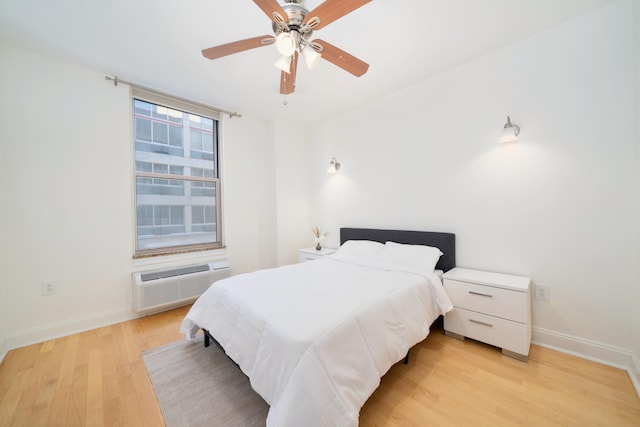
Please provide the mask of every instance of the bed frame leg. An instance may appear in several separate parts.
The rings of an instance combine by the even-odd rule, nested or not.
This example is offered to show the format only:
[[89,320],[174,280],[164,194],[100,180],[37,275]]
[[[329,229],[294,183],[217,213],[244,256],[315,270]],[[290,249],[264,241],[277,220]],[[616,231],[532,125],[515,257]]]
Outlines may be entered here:
[[204,337],[204,347],[209,347],[210,343],[210,335],[208,331],[203,329]]
[[404,362],[405,365],[407,365],[409,360],[409,351],[407,351],[407,353],[405,357],[403,362]]

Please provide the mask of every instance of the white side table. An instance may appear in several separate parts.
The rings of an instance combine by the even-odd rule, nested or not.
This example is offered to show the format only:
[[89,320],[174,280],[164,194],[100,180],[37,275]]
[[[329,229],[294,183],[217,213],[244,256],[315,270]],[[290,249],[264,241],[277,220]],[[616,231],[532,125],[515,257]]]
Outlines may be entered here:
[[454,305],[454,309],[445,316],[444,327],[446,334],[461,339],[467,337],[502,348],[503,354],[525,361],[527,361],[531,339],[531,302],[530,285],[531,281],[529,277],[509,275],[461,268],[455,268],[445,273],[443,277],[444,287]]
[[317,259],[321,258],[324,256],[332,254],[336,252],[336,249],[330,248],[323,248],[319,251],[314,248],[316,247],[311,247],[298,250],[298,261],[299,263]]

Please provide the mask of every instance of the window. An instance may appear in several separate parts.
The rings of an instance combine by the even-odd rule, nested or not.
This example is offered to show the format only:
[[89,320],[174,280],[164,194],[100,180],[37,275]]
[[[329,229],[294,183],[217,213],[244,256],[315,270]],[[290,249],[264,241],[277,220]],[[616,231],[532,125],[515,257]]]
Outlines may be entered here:
[[136,210],[135,256],[143,256],[222,247],[220,203],[218,112],[207,108],[138,89],[132,89],[135,159],[134,163]]

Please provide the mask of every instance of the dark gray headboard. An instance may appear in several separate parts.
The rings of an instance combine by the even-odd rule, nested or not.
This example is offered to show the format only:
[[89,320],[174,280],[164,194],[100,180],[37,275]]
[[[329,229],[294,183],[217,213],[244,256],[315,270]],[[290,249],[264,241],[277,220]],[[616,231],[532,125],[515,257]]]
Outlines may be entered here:
[[438,247],[443,253],[435,269],[447,271],[455,267],[455,234],[451,233],[418,231],[396,230],[366,229],[364,228],[340,228],[340,242],[341,246],[346,240],[366,240],[377,241],[383,243],[389,241],[406,244],[417,244]]

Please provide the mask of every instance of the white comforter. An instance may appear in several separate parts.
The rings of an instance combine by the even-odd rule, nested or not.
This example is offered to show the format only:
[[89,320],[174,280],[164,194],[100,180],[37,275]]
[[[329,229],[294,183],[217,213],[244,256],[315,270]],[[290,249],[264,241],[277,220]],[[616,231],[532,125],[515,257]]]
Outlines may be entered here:
[[215,283],[193,305],[183,322],[181,330],[191,340],[199,328],[207,329],[250,379],[252,386],[271,407],[266,421],[268,427],[331,426],[357,426],[360,408],[379,384],[381,378],[393,364],[402,359],[410,348],[428,335],[430,324],[453,307],[436,274],[421,275],[402,267],[369,265],[366,260],[325,257],[319,260],[235,276]]

